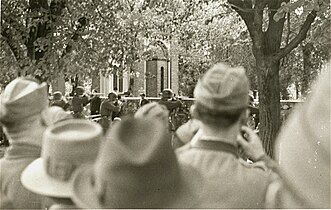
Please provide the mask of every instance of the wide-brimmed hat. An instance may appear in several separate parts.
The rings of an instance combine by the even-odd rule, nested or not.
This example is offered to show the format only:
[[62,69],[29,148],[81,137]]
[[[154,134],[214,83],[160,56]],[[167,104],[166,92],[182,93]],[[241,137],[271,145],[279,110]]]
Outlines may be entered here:
[[66,198],[72,196],[72,174],[77,167],[84,163],[92,162],[96,159],[98,152],[102,134],[102,128],[96,123],[85,120],[76,119],[72,119],[61,122],[49,127],[44,134],[41,158],[34,161],[24,170],[21,176],[21,181],[24,187],[35,193],[53,197]]
[[45,83],[40,84],[27,78],[19,77],[14,80],[8,84],[3,92],[0,97],[0,120],[5,126],[13,122],[21,122],[26,118],[39,114],[48,106],[48,101],[47,84]]
[[164,124],[159,121],[154,122],[146,119],[130,117],[115,125],[107,136],[107,140],[100,151],[98,158],[94,165],[90,164],[81,167],[76,171],[76,175],[74,181],[74,191],[73,200],[77,206],[84,208],[182,208],[197,207],[199,200],[196,194],[202,188],[201,178],[198,172],[189,166],[183,165],[179,166],[174,152],[171,147],[170,136]]
[[247,108],[249,100],[249,83],[244,68],[240,67],[233,68],[223,63],[218,63],[208,70],[202,78],[198,82],[195,88],[194,92],[194,96],[198,105],[208,110],[220,112],[224,112]]
[[328,65],[325,72],[318,79],[315,86],[306,102],[295,107],[288,120],[283,127],[276,141],[275,148],[275,154],[276,158],[279,162],[281,168],[285,172],[283,177],[292,187],[292,191],[297,197],[286,195],[283,207],[288,208],[330,208],[330,187],[331,183],[330,174],[330,130],[331,118],[330,103],[331,99],[330,70],[330,65]]

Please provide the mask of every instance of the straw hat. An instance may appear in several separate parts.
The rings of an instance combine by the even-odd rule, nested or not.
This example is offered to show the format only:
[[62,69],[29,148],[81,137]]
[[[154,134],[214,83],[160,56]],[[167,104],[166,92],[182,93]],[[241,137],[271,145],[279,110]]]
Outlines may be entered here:
[[170,135],[167,131],[166,126],[160,121],[155,122],[141,118],[128,118],[115,125],[110,132],[109,136],[102,149],[95,164],[88,164],[79,168],[76,173],[74,181],[74,194],[72,198],[76,205],[83,208],[183,208],[196,207],[200,200],[196,195],[197,191],[201,190],[201,178],[197,171],[188,166],[179,166],[174,152],[171,147],[170,139]]
[[69,198],[72,194],[72,173],[81,164],[94,161],[98,152],[102,134],[102,128],[96,123],[85,120],[75,119],[63,121],[47,128],[44,134],[41,158],[34,161],[24,170],[21,176],[21,181],[24,187],[35,193],[53,197],[64,198]]

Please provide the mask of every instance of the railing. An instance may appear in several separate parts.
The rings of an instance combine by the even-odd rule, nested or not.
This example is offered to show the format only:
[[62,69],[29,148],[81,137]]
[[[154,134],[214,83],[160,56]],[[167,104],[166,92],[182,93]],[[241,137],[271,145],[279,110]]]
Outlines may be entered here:
[[[180,99],[183,103],[183,107],[181,111],[173,114],[176,115],[172,117],[175,130],[177,128],[184,123],[189,119],[190,119],[190,114],[189,110],[190,106],[194,103],[195,99],[186,97],[181,97]],[[123,105],[122,112],[122,116],[129,114],[133,114],[137,111],[139,107],[140,97],[122,97],[122,98],[125,102]],[[283,110],[283,105],[287,105],[291,109],[295,104],[303,102],[304,101],[298,100],[282,100],[280,101],[281,105],[281,114],[286,111]],[[97,122],[101,119],[101,115],[91,115],[86,118]],[[157,102],[161,99],[158,97],[146,97],[148,100]],[[258,101],[254,101],[254,104],[258,105]],[[106,99],[106,97],[101,97],[102,99]]]

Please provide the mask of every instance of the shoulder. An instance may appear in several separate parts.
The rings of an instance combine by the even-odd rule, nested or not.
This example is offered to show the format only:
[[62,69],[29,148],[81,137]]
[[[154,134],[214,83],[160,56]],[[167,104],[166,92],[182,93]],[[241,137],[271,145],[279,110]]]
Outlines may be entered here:
[[267,166],[263,161],[259,161],[254,163],[249,163],[241,159],[240,158],[240,163],[243,167],[243,169],[246,175],[247,180],[250,179],[255,180],[259,180],[260,184],[264,186],[267,186],[275,181],[280,179],[278,174],[276,173]]
[[254,162],[246,161],[241,158],[239,160],[240,164],[247,168],[258,169],[258,170],[267,171],[269,170],[265,163],[262,161]]
[[190,144],[191,143],[188,143],[176,149],[175,152],[178,159],[186,159],[187,157],[188,155],[189,157],[193,149],[192,148]]

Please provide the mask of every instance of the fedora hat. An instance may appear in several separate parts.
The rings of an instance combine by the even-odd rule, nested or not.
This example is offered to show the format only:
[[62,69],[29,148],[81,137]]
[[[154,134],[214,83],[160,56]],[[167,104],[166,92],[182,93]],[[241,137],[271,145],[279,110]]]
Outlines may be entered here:
[[322,73],[317,81],[315,86],[307,100],[304,104],[295,107],[292,113],[282,129],[276,141],[275,156],[284,172],[284,177],[292,187],[292,191],[298,196],[294,197],[287,196],[284,206],[286,208],[330,208],[330,155],[330,125],[331,119],[330,102],[331,98],[330,71],[330,62],[326,68],[324,73]]
[[115,125],[110,132],[107,139],[104,144],[95,163],[82,166],[76,171],[74,182],[73,195],[72,199],[78,207],[85,208],[184,208],[195,207],[199,204],[199,199],[196,192],[202,189],[201,178],[198,172],[188,166],[178,164],[175,154],[171,146],[170,135],[165,126],[160,120],[156,122],[149,119],[137,118],[130,117]]
[[72,119],[60,122],[46,129],[44,133],[41,157],[32,162],[23,172],[21,176],[21,181],[24,187],[33,192],[39,194],[52,197],[65,198],[69,198],[72,194],[72,175],[76,168],[83,163],[92,162],[96,159],[102,134],[102,128],[96,123],[85,120],[77,119]]

